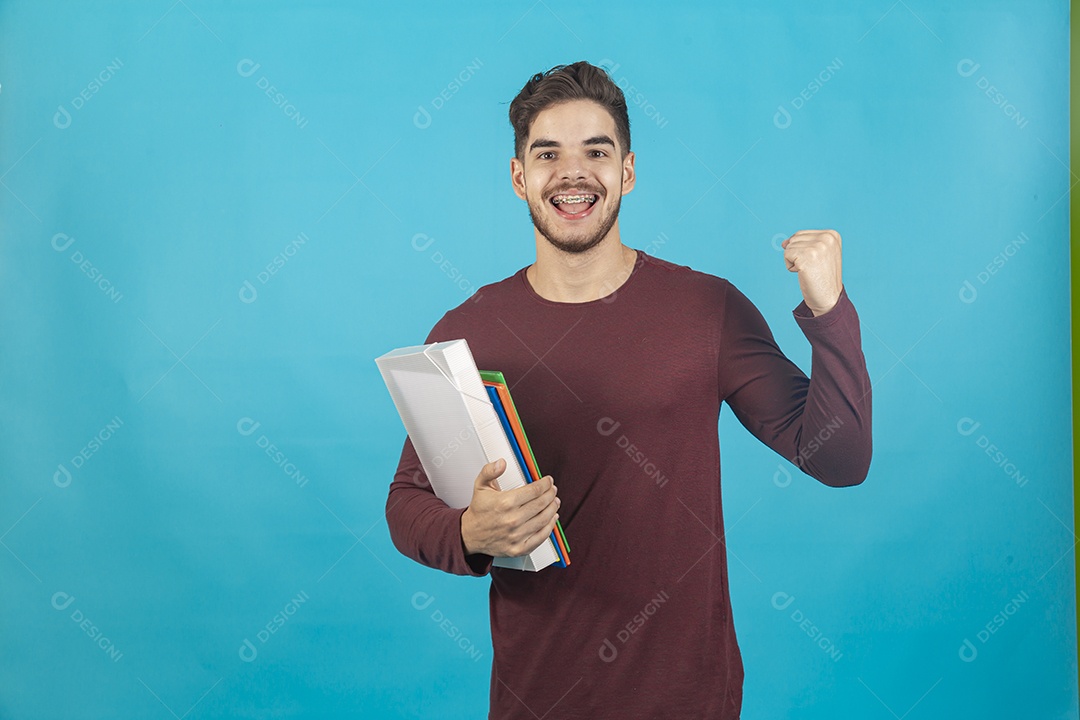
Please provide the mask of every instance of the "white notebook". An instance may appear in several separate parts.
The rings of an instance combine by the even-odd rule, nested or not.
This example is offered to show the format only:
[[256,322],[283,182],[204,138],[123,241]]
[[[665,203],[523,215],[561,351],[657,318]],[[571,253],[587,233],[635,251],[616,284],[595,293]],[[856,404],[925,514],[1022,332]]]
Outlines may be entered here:
[[[396,349],[375,360],[435,494],[450,507],[461,508],[470,505],[475,479],[484,465],[501,457],[505,459],[506,469],[496,482],[502,491],[526,485],[526,470],[520,466],[485,389],[466,339]],[[510,558],[496,557],[492,563],[498,567],[537,571],[559,561],[551,537],[528,555]]]

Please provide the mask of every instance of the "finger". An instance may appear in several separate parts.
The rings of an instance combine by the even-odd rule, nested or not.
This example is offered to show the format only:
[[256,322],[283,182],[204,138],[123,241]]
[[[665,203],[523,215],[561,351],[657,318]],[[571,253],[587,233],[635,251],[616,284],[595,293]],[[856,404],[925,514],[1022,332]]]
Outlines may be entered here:
[[814,234],[819,238],[827,242],[835,241],[839,244],[841,241],[841,237],[839,233],[832,229],[824,228],[826,229],[807,231]]
[[793,237],[788,241],[786,250],[809,247],[821,244],[823,241],[816,237]]
[[815,238],[821,231],[805,230],[800,230],[788,237],[782,244],[782,245],[800,242],[805,242],[806,240]]
[[552,511],[543,513],[529,523],[529,533],[527,541],[534,549],[542,543],[544,539],[550,536],[560,515],[556,512]]
[[820,229],[806,229],[800,230],[793,234],[793,237],[798,236],[816,236],[825,234],[832,235],[839,237],[839,233],[833,229],[824,228]]
[[831,261],[839,256],[839,246],[833,245],[831,241],[815,240],[789,246],[784,253],[784,257],[790,261],[799,264],[817,264]]
[[836,231],[830,230],[811,230],[809,231],[801,231],[792,236],[788,245],[824,245],[826,246],[835,244],[838,247],[842,246],[842,240],[840,236]]
[[544,514],[557,512],[561,503],[554,494],[553,489],[548,492],[521,505],[503,508],[502,512],[509,526],[517,528],[522,532],[526,532],[531,528],[535,529],[535,523],[539,522],[538,518],[543,518]]
[[804,238],[800,239],[793,239],[784,250],[784,257],[796,260],[801,256],[810,256],[823,251],[827,250],[826,241],[815,238]]
[[[529,498],[519,495],[522,501],[515,509],[518,514],[518,522],[525,522],[533,518],[550,506],[557,506],[557,502],[561,503],[557,498],[556,490],[553,484],[539,494]],[[532,489],[541,483],[533,483],[528,487]]]
[[474,489],[485,487],[490,487],[497,490],[499,489],[498,485],[496,481],[506,469],[506,463],[503,458],[499,458],[494,461],[483,466],[474,483]]
[[513,501],[515,505],[524,505],[531,501],[554,489],[554,482],[552,476],[544,476],[538,481],[530,482],[523,486],[510,491],[513,495]]

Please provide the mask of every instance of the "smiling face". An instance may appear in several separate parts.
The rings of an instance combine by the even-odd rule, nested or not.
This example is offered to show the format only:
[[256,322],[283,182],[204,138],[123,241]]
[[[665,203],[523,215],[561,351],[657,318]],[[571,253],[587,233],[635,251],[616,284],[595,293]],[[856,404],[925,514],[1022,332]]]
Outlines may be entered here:
[[558,249],[570,253],[582,253],[598,245],[612,233],[618,238],[617,216],[622,196],[634,187],[634,155],[629,151],[624,158],[618,144],[614,120],[603,106],[590,100],[573,100],[560,103],[541,111],[534,119],[521,158],[511,158],[511,178],[515,193],[527,203],[536,232]]

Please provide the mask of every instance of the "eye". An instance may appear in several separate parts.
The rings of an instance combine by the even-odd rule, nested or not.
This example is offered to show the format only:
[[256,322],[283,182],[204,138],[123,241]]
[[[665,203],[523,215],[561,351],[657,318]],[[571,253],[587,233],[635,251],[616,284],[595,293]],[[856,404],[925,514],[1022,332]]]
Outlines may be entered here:
[[543,152],[538,155],[538,159],[550,159],[544,156],[554,156],[554,152],[546,151],[548,152]]
[[606,157],[607,153],[601,150],[593,150],[592,153],[595,153],[597,157]]

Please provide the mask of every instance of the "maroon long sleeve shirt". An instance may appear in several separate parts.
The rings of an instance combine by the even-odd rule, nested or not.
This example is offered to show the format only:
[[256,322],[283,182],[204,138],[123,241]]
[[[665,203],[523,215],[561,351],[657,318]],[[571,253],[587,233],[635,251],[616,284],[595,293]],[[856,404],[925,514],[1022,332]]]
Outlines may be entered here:
[[485,288],[437,322],[426,342],[466,338],[479,368],[503,371],[542,473],[553,476],[561,497],[560,519],[570,546],[571,566],[528,572],[493,567],[490,555],[466,555],[459,530],[463,509],[451,509],[433,494],[410,441],[406,441],[387,500],[386,516],[393,543],[405,556],[448,573],[490,577],[490,614],[493,649],[489,719],[682,718],[736,720],[740,715],[744,670],[732,620],[721,499],[718,418],[724,400],[751,434],[825,485],[846,486],[863,482],[871,460],[871,388],[862,353],[858,315],[844,290],[833,310],[815,318],[803,302],[792,313],[813,348],[810,379],[780,351],[760,311],[727,280],[639,253],[632,275],[611,296],[585,303],[559,303],[542,298],[530,287],[524,270]]

